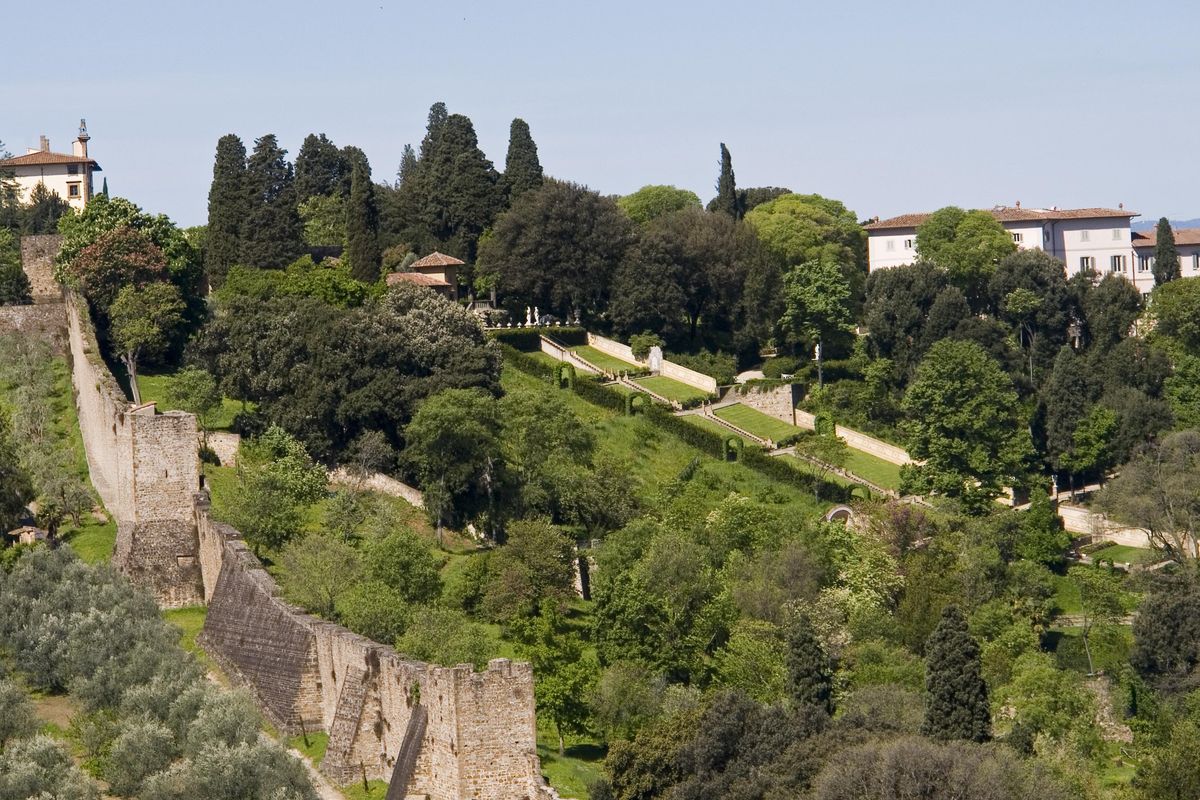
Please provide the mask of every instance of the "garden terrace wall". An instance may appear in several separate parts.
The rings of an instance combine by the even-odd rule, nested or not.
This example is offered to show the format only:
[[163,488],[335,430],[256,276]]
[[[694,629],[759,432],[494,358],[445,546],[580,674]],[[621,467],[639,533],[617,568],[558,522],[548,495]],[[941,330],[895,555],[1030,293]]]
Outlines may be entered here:
[[[664,358],[659,365],[658,374],[701,390],[715,396],[718,392],[717,380],[713,377],[682,366],[669,361]],[[588,333],[588,344],[604,353],[635,364],[647,366],[646,360],[637,358],[629,346],[593,333]]]
[[780,384],[772,383],[764,385],[746,384],[737,388],[737,394],[727,395],[727,399],[733,400],[793,425],[797,425],[796,404],[800,398],[801,384]]

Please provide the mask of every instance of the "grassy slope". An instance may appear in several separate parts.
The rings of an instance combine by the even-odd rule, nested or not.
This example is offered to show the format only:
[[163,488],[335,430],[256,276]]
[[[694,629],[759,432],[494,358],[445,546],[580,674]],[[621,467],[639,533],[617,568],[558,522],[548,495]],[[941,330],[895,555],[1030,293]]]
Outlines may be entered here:
[[[170,410],[163,401],[168,383],[173,374],[169,373],[150,375],[139,375],[137,381],[142,402],[157,401],[160,411]],[[215,412],[211,421],[211,430],[220,431],[226,431],[231,429],[234,416],[242,410],[242,402],[228,398],[223,398],[222,405],[219,411]]]
[[634,382],[668,399],[683,403],[692,400],[709,398],[711,396],[706,392],[690,385],[659,375],[635,379]]
[[853,473],[882,487],[892,489],[899,489],[900,481],[900,467],[896,465],[866,453],[850,448],[847,452],[846,469]]

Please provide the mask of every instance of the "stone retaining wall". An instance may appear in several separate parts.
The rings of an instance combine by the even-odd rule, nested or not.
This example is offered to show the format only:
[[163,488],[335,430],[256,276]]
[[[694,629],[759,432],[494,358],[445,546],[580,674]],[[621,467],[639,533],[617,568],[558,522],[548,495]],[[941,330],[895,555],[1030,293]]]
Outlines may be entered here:
[[[713,395],[717,394],[718,388],[716,380],[710,376],[663,359],[657,373],[661,375],[699,389]],[[588,332],[588,344],[597,349],[617,358],[647,367],[647,361],[635,357],[630,347],[614,340]]]
[[62,301],[62,288],[54,278],[53,272],[54,260],[61,248],[63,237],[57,234],[21,236],[21,253],[23,269],[30,281],[33,299],[35,304],[50,303],[58,303]]
[[797,425],[796,396],[797,384],[782,384],[761,391],[753,385],[734,389],[725,399],[733,400],[793,425]]
[[0,334],[15,333],[23,337],[40,339],[50,344],[56,353],[64,353],[66,348],[66,314],[63,304],[50,304],[0,306]]

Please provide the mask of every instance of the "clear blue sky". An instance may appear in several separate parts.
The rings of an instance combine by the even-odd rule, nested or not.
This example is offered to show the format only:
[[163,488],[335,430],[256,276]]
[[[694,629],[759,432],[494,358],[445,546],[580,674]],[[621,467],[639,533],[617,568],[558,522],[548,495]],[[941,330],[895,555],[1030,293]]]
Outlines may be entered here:
[[232,131],[247,141],[274,131],[293,158],[307,132],[326,132],[338,145],[355,144],[368,152],[377,179],[392,179],[404,144],[420,142],[429,104],[440,99],[474,121],[484,152],[502,169],[511,118],[528,120],[546,172],[610,193],[627,193],[647,183],[671,183],[712,197],[721,140],[731,147],[739,186],[778,185],[839,198],[863,218],[955,204],[978,207],[1021,200],[1025,205],[1126,206],[1149,216],[1200,217],[1194,153],[1200,125],[1200,7],[1190,3],[1045,0],[1038,2],[709,2],[705,0],[442,2],[256,0],[11,3],[3,11],[4,53],[0,75],[0,140],[18,154],[45,132],[55,150],[67,150],[80,116],[88,119],[92,151],[114,192],[187,225],[203,223],[216,139]]

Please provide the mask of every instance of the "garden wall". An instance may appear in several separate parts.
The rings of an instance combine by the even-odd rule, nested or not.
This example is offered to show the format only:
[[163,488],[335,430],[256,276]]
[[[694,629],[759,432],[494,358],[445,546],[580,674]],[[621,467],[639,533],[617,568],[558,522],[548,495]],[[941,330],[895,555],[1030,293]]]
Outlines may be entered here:
[[[664,376],[699,389],[713,395],[717,394],[718,389],[716,380],[710,376],[663,359],[656,374]],[[635,357],[630,347],[614,340],[588,332],[588,343],[596,349],[618,358],[637,364],[647,365],[646,361]]]
[[753,385],[738,387],[735,393],[728,394],[726,399],[733,400],[788,423],[797,426],[796,395],[797,384],[782,384],[761,390]]

